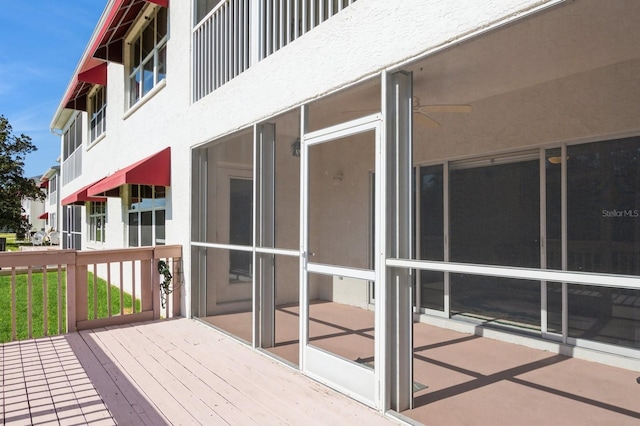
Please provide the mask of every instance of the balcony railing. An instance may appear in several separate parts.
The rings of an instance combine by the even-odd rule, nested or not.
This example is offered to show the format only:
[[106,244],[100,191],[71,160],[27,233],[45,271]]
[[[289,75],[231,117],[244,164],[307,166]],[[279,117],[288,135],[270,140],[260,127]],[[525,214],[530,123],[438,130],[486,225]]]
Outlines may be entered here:
[[265,58],[314,28],[357,0],[227,0],[221,2],[203,19],[193,28],[193,100],[197,101],[246,70],[253,64]]
[[[180,312],[180,289],[182,281],[182,247],[176,245],[95,251],[53,250],[6,253],[0,254],[0,300],[0,312],[0,338],[0,342],[50,335],[82,330],[178,316]],[[168,283],[171,293],[163,293],[161,283]]]
[[62,168],[63,186],[69,183],[82,174],[82,148],[78,148],[63,161]]

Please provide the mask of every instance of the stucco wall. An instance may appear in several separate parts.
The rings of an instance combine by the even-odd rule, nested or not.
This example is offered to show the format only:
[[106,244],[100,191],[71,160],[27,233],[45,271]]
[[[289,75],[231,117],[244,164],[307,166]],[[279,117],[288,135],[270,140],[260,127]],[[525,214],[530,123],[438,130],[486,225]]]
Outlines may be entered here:
[[[190,99],[190,78],[191,2],[172,2],[170,10],[170,39],[168,43],[166,85],[153,96],[141,103],[133,113],[125,113],[123,66],[109,63],[108,72],[107,136],[83,156],[83,176],[63,190],[63,196],[82,186],[97,180],[168,146],[172,147],[172,182],[167,213],[166,242],[184,245],[184,290],[189,290],[190,264],[189,240],[190,230],[190,187],[191,148],[312,99],[430,50],[452,44],[465,35],[487,28],[497,23],[514,19],[543,4],[552,4],[556,1],[502,0],[443,2],[439,0],[411,0],[395,1],[359,0],[355,4],[285,48],[256,65],[212,94],[192,106]],[[117,218],[122,216],[122,206],[109,201],[108,248],[125,245],[124,228]],[[183,313],[188,315],[188,293],[183,299]]]

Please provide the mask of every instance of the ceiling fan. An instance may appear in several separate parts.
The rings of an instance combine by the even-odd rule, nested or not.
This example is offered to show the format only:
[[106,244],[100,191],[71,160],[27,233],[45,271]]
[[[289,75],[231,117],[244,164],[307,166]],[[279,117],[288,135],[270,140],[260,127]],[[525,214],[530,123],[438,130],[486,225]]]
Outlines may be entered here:
[[471,106],[462,104],[453,104],[431,105],[421,105],[419,96],[413,96],[413,118],[416,123],[426,128],[436,128],[440,126],[440,123],[439,123],[428,115],[430,113],[467,113],[471,112]]
[[[417,96],[413,96],[413,116],[414,122],[426,128],[435,128],[440,127],[440,123],[433,119],[427,114],[434,113],[469,113],[472,109],[470,105],[458,104],[424,105],[420,103],[420,98]],[[359,110],[343,111],[347,113],[368,112],[375,111],[371,109],[369,110]]]

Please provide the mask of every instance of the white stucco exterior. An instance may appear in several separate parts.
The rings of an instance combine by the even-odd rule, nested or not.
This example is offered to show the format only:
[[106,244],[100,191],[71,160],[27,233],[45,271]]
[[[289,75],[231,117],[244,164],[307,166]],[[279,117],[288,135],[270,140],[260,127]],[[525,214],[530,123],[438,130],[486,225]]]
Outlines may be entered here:
[[[244,340],[266,350],[274,346],[274,306],[296,306],[304,320],[309,305],[319,300],[375,311],[376,374],[362,373],[363,383],[392,381],[377,367],[402,370],[396,383],[408,382],[408,370],[401,361],[391,366],[391,351],[411,339],[401,331],[400,316],[410,321],[414,312],[437,318],[439,326],[471,312],[464,309],[487,298],[474,322],[507,312],[507,326],[567,346],[582,346],[640,360],[640,327],[634,310],[605,306],[603,314],[621,319],[624,325],[595,343],[581,335],[580,321],[590,324],[590,308],[608,301],[617,279],[635,280],[640,229],[634,222],[603,222],[601,213],[620,207],[633,214],[637,190],[634,169],[640,112],[640,55],[636,44],[640,33],[640,6],[626,1],[499,0],[446,2],[435,0],[358,0],[260,61],[252,54],[250,67],[194,102],[196,66],[192,1],[173,1],[167,9],[166,76],[129,108],[129,59],[106,61],[106,132],[93,143],[82,142],[82,172],[60,188],[60,200],[170,146],[170,185],[166,187],[165,243],[183,246],[182,315],[213,323],[216,315],[244,314]],[[88,242],[88,204],[81,204],[82,249],[96,250],[129,246],[128,184],[118,195],[107,194],[105,242]],[[79,85],[77,77],[93,59],[113,8],[123,3],[110,0],[51,125],[65,134],[76,118],[75,103],[66,104]],[[536,275],[556,269],[570,275],[565,281],[576,286],[572,303],[588,312],[570,325],[567,284]],[[393,407],[389,395],[379,389],[360,399],[377,408]],[[314,348],[299,350],[301,370],[317,378],[303,363],[326,359]],[[348,374],[341,384],[340,370],[326,382],[348,393]],[[149,17],[162,6],[148,0],[143,11]],[[90,116],[82,109],[83,136],[88,138]],[[580,294],[582,286],[597,285],[596,296]],[[634,295],[640,282],[618,286]],[[467,274],[466,265],[478,263],[481,272]],[[127,58],[131,34],[124,38],[123,56]],[[301,320],[300,342],[310,338]],[[469,276],[489,279],[464,285]],[[248,232],[231,235],[238,223]],[[405,290],[396,294],[387,279]],[[230,188],[233,180],[239,185],[236,194]],[[231,253],[240,254],[232,268]],[[390,280],[399,269],[407,273]],[[233,202],[241,212],[234,218]]]
[[[464,1],[449,3],[437,1],[409,0],[398,2],[359,0],[329,20],[259,63],[195,104],[191,104],[191,2],[173,2],[169,10],[170,32],[168,45],[166,82],[161,84],[156,93],[130,110],[126,107],[124,66],[116,63],[108,63],[106,137],[89,147],[83,155],[82,175],[61,189],[62,198],[78,189],[113,173],[168,146],[172,148],[171,187],[168,194],[166,242],[188,247],[190,231],[190,151],[192,147],[287,110],[292,107],[349,85],[387,69],[391,69],[406,61],[453,44],[471,35],[514,20],[559,1],[523,1],[507,0],[482,2]],[[121,203],[114,197],[109,200],[107,224],[107,241],[99,247],[114,248],[125,246],[126,236]],[[189,252],[185,249],[185,277],[189,277]],[[54,124],[65,110],[61,107],[54,119]]]

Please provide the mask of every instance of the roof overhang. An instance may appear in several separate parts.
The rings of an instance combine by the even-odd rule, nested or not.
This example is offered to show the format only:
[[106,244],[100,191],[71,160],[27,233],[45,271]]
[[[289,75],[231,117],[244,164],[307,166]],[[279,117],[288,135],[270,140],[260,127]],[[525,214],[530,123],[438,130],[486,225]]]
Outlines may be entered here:
[[101,197],[92,197],[87,194],[88,189],[92,186],[100,182],[102,179],[100,181],[94,182],[74,192],[60,201],[62,205],[80,204],[84,204],[86,202],[105,202],[107,198]]
[[52,166],[41,176],[40,181],[46,181],[50,180],[53,176],[59,173],[60,167],[58,166]]
[[64,110],[82,110],[86,111],[87,107],[86,95],[94,84],[106,85],[106,68],[109,61],[122,63],[124,37],[138,17],[145,4],[150,3],[157,4],[164,7],[168,7],[168,0],[110,0],[102,14],[100,19],[67,88],[61,103],[58,108],[50,126],[52,130],[55,129],[62,130],[71,113],[64,113]]
[[112,191],[126,184],[132,184],[162,186],[170,186],[171,164],[171,155],[170,146],[163,150],[116,172],[90,187],[87,191],[88,196],[111,196],[115,195],[119,196],[119,190],[117,194]]

